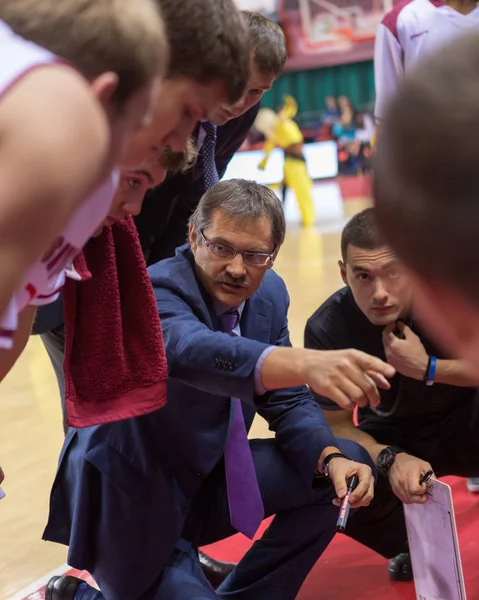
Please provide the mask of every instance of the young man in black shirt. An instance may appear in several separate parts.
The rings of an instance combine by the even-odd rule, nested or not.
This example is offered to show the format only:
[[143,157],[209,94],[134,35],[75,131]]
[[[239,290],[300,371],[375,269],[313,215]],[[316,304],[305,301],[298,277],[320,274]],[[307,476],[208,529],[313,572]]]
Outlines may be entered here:
[[[360,405],[358,409],[358,428],[353,423],[352,403],[347,402],[341,407],[325,398],[317,396],[335,435],[357,441],[368,450],[381,475],[372,504],[351,518],[346,533],[391,560],[389,570],[391,578],[402,581],[413,579],[402,503],[423,503],[427,500],[425,484],[419,485],[420,476],[432,468],[436,477],[455,475],[474,478],[479,476],[479,398],[473,386],[479,385],[479,376],[473,374],[464,361],[447,359],[422,333],[419,316],[412,311],[412,292],[407,276],[394,254],[378,233],[373,209],[367,209],[350,220],[342,234],[340,270],[346,287],[333,294],[308,320],[305,332],[305,347],[324,350],[355,348],[385,360],[395,367],[397,374],[391,381],[391,390],[380,390],[381,401],[378,406]],[[474,480],[468,480],[468,487],[474,492]]]

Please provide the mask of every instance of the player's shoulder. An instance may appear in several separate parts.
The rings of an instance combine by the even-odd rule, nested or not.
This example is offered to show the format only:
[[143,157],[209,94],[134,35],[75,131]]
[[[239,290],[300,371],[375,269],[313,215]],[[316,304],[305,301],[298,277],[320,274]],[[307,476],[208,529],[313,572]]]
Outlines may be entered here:
[[384,17],[381,24],[395,37],[398,39],[399,35],[398,30],[401,27],[407,27],[409,21],[413,22],[432,11],[439,5],[443,3],[438,0],[402,0],[389,12]]
[[0,100],[0,130],[4,133],[9,130],[19,134],[23,132],[35,139],[45,137],[45,144],[50,145],[48,139],[52,143],[73,134],[73,142],[76,136],[86,136],[99,143],[108,133],[108,126],[105,113],[84,77],[71,67],[61,62],[47,65],[40,65],[22,76]]
[[354,303],[350,288],[346,286],[333,294],[326,300],[319,307],[310,317],[307,322],[307,328],[315,329],[319,326],[323,328],[329,323],[333,323],[337,325],[345,320],[350,313]]

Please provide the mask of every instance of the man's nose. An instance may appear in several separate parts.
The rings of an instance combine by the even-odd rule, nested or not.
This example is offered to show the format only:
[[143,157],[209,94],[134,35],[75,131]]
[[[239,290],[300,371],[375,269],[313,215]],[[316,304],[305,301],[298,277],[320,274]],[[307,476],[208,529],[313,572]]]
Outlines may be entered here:
[[233,278],[238,279],[245,276],[246,272],[245,264],[244,263],[242,254],[237,254],[228,264],[226,268],[227,271]]
[[387,301],[388,296],[388,292],[382,281],[378,280],[380,281],[377,281],[375,290],[374,297],[377,302],[383,302]]

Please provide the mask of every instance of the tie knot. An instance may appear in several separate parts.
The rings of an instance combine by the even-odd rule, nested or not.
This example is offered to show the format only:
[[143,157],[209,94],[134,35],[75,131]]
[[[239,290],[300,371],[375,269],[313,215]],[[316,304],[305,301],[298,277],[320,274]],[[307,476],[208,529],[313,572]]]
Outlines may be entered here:
[[231,335],[238,322],[239,318],[239,314],[237,310],[229,311],[224,313],[220,315],[221,327],[222,331]]
[[202,126],[208,138],[212,138],[212,139],[216,140],[216,135],[217,129],[216,125],[215,125],[209,121],[204,121],[203,123],[202,121]]

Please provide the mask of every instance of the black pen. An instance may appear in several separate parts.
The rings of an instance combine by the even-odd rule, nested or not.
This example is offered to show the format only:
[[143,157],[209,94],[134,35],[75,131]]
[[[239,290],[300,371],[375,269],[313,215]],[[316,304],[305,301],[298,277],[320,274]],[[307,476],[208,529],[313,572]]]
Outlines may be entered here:
[[422,484],[427,483],[433,474],[433,470],[428,470],[427,472],[423,474],[421,478],[420,477],[419,485],[424,485]]
[[347,492],[345,496],[342,501],[340,508],[339,515],[336,527],[337,531],[343,533],[346,527],[349,515],[350,509],[350,497],[352,493],[357,486],[359,482],[358,476],[354,475],[348,479],[348,487]]

